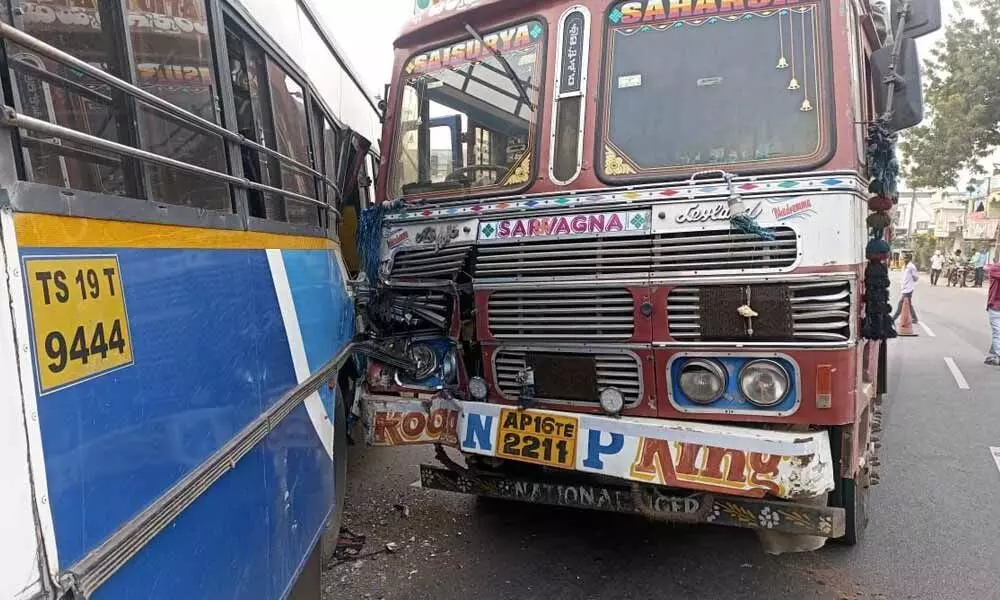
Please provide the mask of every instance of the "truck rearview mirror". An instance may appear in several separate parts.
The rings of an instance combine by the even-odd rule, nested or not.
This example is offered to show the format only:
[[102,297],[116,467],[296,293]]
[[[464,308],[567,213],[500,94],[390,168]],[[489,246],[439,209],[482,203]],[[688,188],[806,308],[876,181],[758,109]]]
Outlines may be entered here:
[[[942,20],[940,0],[910,0],[909,13],[902,33],[903,37],[912,39],[926,35],[940,29]],[[892,14],[892,30],[895,34],[898,29],[899,15],[894,6]]]
[[870,61],[873,79],[873,86],[878,114],[883,114],[887,109],[891,109],[892,114],[888,125],[892,131],[899,131],[919,124],[923,119],[924,114],[923,95],[919,59],[915,41],[911,38],[901,39],[900,55],[896,65],[896,84],[891,107],[887,107],[888,86],[887,79],[890,75],[892,48],[887,46],[872,53]]

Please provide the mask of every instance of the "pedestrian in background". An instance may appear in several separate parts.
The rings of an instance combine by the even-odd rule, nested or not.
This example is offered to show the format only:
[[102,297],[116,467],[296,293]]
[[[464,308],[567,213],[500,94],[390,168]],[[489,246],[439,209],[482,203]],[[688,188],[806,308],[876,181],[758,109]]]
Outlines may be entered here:
[[900,299],[893,317],[893,322],[898,318],[902,310],[905,300],[909,298],[909,309],[913,324],[918,324],[918,318],[915,310],[912,297],[915,289],[915,284],[919,279],[918,271],[915,265],[912,261],[913,256],[912,252],[905,252],[904,255],[905,266],[903,270],[901,281],[901,292]]
[[995,263],[988,266],[987,271],[989,276],[990,284],[989,291],[987,297],[987,311],[992,332],[992,344],[989,352],[984,362],[989,365],[1000,366],[1000,264]]
[[982,287],[984,282],[985,270],[989,257],[987,248],[982,248],[973,256],[973,262],[975,279],[974,286],[978,288]]
[[941,250],[936,250],[931,259],[931,265],[930,282],[932,286],[936,286],[944,266],[945,259]]

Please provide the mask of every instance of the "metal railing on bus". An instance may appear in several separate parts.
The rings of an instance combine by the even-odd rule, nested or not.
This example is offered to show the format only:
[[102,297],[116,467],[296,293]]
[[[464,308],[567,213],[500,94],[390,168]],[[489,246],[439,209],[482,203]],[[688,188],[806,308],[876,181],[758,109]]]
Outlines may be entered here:
[[[201,117],[95,67],[49,44],[8,24],[0,22],[0,37],[83,73],[133,97],[161,113],[174,118],[203,132],[219,136],[224,140],[247,147],[275,158],[298,171],[311,176],[333,189],[338,198],[342,192],[340,187],[322,173],[303,163]],[[18,113],[11,107],[5,106],[0,120],[3,124],[72,141],[99,149],[185,171],[201,176],[219,179],[236,186],[275,194],[321,207],[335,214],[339,222],[341,213],[330,204],[318,199],[188,163],[108,140],[70,128]]]

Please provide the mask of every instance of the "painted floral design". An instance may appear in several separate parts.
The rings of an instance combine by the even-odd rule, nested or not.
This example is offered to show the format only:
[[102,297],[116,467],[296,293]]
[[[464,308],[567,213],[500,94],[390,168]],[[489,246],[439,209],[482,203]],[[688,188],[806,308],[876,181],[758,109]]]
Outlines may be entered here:
[[758,515],[758,521],[763,528],[772,529],[780,524],[780,516],[776,511],[772,511],[770,507],[764,507]]
[[829,534],[833,531],[832,522],[832,518],[828,516],[820,516],[818,526],[821,533],[825,534]]
[[464,493],[472,493],[474,487],[472,481],[465,477],[458,477],[457,482],[457,486],[460,491]]
[[721,516],[720,507],[718,504],[713,504],[712,511],[706,517],[706,521],[710,523],[715,521]]

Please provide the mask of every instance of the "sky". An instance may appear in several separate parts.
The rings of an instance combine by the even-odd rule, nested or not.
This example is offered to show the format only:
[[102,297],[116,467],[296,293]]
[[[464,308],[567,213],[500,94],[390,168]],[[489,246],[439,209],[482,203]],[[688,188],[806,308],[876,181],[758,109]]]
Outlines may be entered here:
[[[340,0],[314,0],[314,4],[337,4],[336,13],[340,18],[335,22],[326,22],[338,44],[342,47],[371,94],[383,96],[384,85],[390,81],[393,57],[393,42],[409,19],[413,16],[414,0],[362,0],[358,1]],[[373,5],[377,5],[378,25],[370,25],[373,13]],[[359,28],[358,23],[366,25]]]

